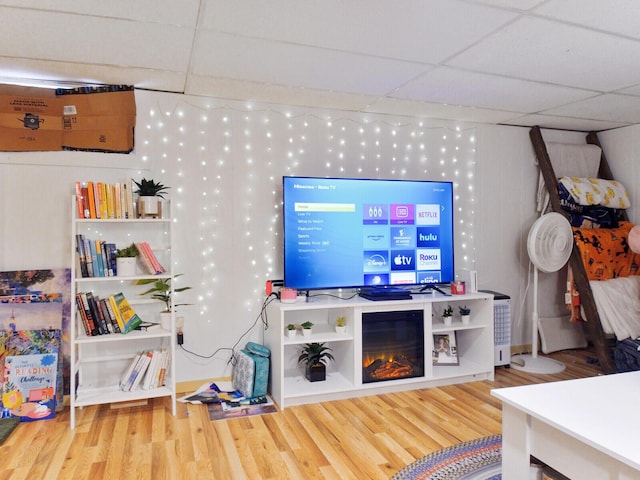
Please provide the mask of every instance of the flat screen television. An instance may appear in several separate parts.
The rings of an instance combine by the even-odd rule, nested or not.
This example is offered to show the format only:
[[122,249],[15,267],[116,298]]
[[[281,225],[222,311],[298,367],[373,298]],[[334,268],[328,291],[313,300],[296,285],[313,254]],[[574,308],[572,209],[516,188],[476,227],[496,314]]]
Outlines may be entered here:
[[429,285],[448,284],[454,280],[454,231],[453,187],[452,182],[373,179],[305,177],[284,176],[283,180],[284,286],[300,290]]

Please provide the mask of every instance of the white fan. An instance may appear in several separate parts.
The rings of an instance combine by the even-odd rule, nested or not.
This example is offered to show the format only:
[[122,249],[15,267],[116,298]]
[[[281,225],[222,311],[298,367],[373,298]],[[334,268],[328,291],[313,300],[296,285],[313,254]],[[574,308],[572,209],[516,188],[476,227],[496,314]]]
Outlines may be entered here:
[[534,266],[532,328],[532,355],[514,355],[511,360],[511,367],[520,370],[532,373],[549,374],[562,372],[565,368],[564,363],[545,357],[538,357],[538,331],[539,327],[538,308],[538,271],[549,273],[560,270],[567,262],[571,254],[573,246],[573,236],[571,227],[567,219],[559,213],[554,212],[543,215],[534,222],[529,232],[527,243],[527,248],[530,259]]

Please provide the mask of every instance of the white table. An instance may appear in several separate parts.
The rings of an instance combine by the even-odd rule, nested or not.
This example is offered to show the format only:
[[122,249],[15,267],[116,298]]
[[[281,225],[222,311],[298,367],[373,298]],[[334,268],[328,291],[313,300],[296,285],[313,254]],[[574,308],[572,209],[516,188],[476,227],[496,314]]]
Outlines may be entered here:
[[502,401],[503,421],[502,432],[503,480],[520,480],[529,478],[530,454],[572,479],[640,480],[640,371],[611,375],[525,386],[494,389],[491,393]]

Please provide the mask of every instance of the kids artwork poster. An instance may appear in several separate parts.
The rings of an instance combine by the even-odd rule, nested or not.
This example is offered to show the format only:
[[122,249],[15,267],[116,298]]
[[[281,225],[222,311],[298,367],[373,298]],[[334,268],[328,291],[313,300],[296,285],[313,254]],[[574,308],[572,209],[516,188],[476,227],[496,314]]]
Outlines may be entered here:
[[18,416],[23,421],[32,421],[53,418],[55,414],[56,402],[56,388],[58,356],[54,353],[10,356],[5,357],[4,369],[5,379],[2,395],[2,417]]
[[[70,269],[43,269],[0,272],[0,385],[4,379],[2,366],[7,356],[22,354],[56,353],[60,364],[58,382],[58,395],[62,396],[69,391],[70,351],[70,318],[71,306]],[[56,330],[59,344],[53,352],[49,347],[50,343],[49,335],[39,333],[47,330]]]

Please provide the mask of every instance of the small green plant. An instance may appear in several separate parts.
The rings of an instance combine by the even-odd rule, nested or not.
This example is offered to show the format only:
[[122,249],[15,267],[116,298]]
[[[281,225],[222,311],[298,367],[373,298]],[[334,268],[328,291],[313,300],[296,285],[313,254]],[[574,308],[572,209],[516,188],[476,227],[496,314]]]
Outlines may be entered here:
[[316,342],[305,344],[298,359],[298,364],[312,365],[321,364],[326,365],[326,360],[335,360],[331,353],[332,349],[326,346],[326,343],[321,343]]
[[137,248],[132,242],[132,244],[126,247],[121,249],[117,249],[116,253],[116,257],[118,257],[122,258],[126,257],[130,258],[137,257],[139,253]]
[[293,331],[291,330],[296,330],[296,326],[293,324],[288,324],[286,328],[288,329],[286,330]]
[[163,196],[167,193],[166,190],[171,187],[165,186],[162,184],[153,180],[148,180],[144,178],[139,182],[133,180],[137,188],[136,193],[142,196],[157,196],[161,198],[166,198]]
[[311,329],[313,325],[313,323],[309,321],[307,321],[303,323],[302,322],[301,327],[304,329]]
[[451,317],[453,314],[453,310],[451,306],[447,306],[443,311],[442,316],[445,317]]
[[464,307],[459,307],[459,311],[461,315],[468,315],[471,313],[471,309],[469,308],[465,305]]
[[[153,284],[153,286],[144,292],[140,293],[140,295],[149,295],[154,299],[164,302],[167,312],[171,311],[171,278],[166,278],[162,279],[140,279],[136,281],[136,285],[144,285]],[[173,289],[176,294],[192,288],[187,286]],[[179,306],[190,305],[188,304],[183,303],[179,304],[174,304],[175,307]],[[174,279],[182,275],[184,274],[175,274]]]
[[336,326],[340,327],[344,327],[346,324],[346,318],[343,316],[341,316],[336,318]]

